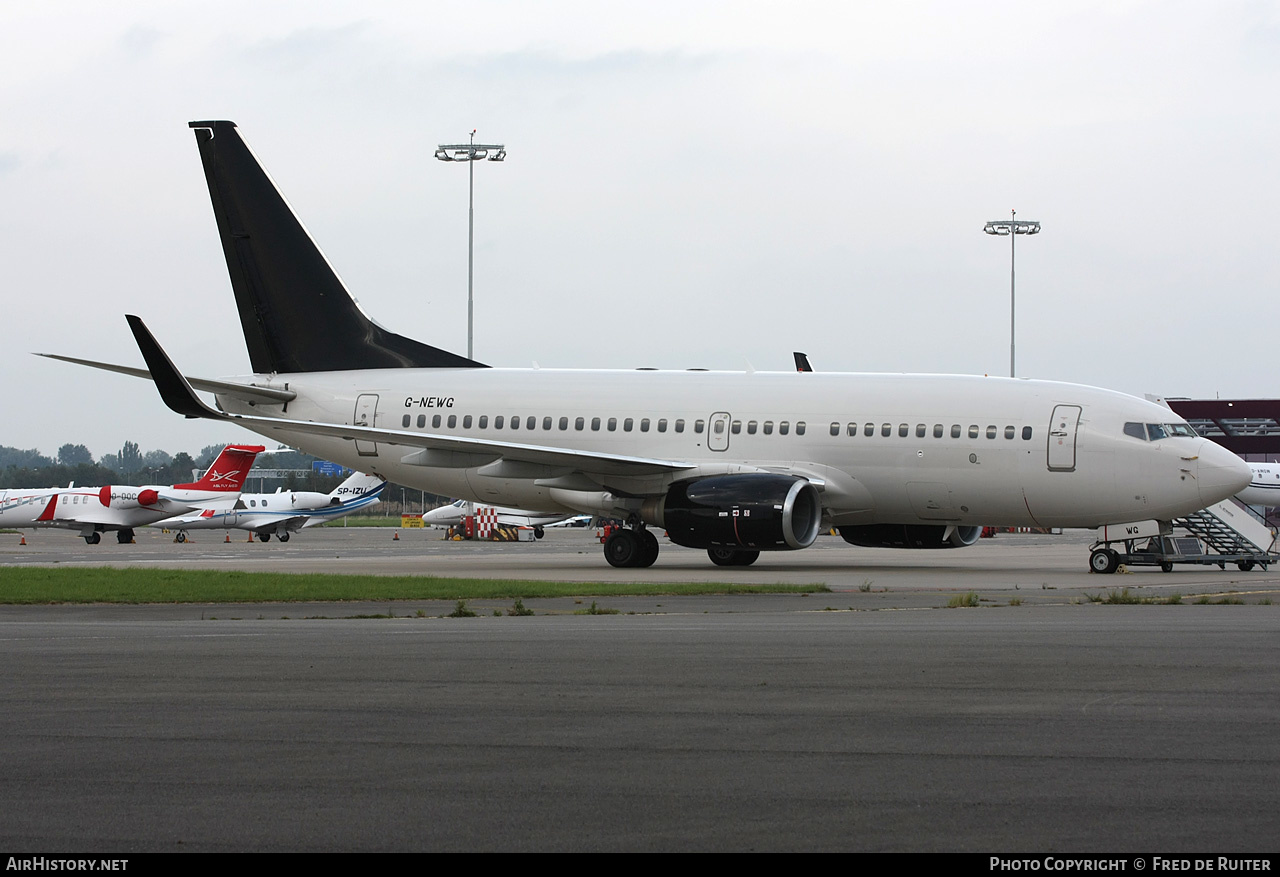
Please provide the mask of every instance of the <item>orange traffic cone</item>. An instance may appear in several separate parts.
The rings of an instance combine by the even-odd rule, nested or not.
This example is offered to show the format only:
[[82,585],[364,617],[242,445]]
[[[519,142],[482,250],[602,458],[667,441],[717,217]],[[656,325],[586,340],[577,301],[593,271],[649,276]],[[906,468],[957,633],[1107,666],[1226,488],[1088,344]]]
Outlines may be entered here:
[[24,546],[27,544],[25,540],[25,535],[21,534],[20,542],[19,544],[20,546]]
[[399,541],[399,538],[398,531],[395,531],[393,537],[393,541]]
[[229,532],[226,535],[225,540],[225,544],[229,544],[231,542]]

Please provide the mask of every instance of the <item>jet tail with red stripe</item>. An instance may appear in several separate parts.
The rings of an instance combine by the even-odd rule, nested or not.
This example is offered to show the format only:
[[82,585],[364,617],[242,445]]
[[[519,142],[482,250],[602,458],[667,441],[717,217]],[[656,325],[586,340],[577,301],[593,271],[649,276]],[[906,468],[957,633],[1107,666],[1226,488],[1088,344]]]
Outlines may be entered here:
[[174,489],[186,489],[237,493],[241,491],[248,473],[256,458],[257,454],[265,450],[264,446],[250,446],[228,445],[222,451],[203,477],[198,482],[172,485]]

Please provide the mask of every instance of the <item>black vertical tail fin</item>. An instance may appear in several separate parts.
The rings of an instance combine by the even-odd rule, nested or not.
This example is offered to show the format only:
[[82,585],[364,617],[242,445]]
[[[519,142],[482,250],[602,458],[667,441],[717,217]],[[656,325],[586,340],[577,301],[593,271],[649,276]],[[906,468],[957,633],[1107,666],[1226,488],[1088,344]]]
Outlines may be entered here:
[[198,121],[189,123],[196,137],[252,366],[256,373],[283,373],[374,368],[451,368],[484,367],[479,363],[391,332],[371,320],[354,300],[239,135],[232,121]]

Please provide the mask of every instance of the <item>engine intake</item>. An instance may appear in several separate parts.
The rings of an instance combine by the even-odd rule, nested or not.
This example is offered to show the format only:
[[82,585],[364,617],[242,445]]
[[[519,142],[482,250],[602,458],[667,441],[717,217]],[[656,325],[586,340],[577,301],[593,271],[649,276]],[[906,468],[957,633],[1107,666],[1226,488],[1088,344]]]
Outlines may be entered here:
[[641,513],[645,521],[664,528],[674,543],[693,548],[729,547],[756,550],[793,550],[809,547],[817,537],[822,514],[821,503],[816,488],[806,480],[786,475],[760,474],[744,474],[712,477],[674,484],[663,498],[646,503]]
[[949,549],[974,545],[980,537],[982,528],[977,526],[961,527],[945,525],[917,525],[875,524],[871,525],[845,526],[838,528],[845,541],[858,546],[916,549]]

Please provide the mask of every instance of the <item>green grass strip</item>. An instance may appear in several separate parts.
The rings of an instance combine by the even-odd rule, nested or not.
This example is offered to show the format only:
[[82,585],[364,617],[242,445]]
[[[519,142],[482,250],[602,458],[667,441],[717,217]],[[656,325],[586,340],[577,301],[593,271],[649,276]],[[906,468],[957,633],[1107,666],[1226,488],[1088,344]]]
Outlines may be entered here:
[[155,569],[12,567],[0,569],[0,604],[101,603],[227,603],[343,601],[499,599],[595,596],[700,595],[828,592],[826,585],[698,583],[664,583],[642,584],[587,582],[528,581],[403,576],[261,573],[236,571]]

